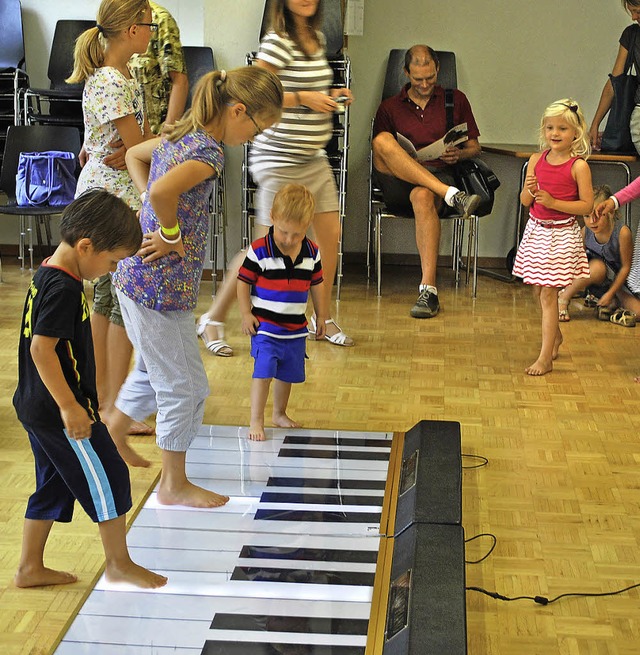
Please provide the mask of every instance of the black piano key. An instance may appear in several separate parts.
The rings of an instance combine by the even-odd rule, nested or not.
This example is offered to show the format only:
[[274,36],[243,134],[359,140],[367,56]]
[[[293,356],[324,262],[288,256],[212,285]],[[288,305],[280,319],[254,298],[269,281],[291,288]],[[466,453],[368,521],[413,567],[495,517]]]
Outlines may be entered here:
[[348,460],[354,460],[387,461],[389,458],[389,453],[385,452],[350,451],[338,450],[307,450],[295,448],[283,448],[278,451],[278,457],[303,458],[343,459]]
[[363,447],[376,447],[391,448],[392,440],[361,438],[337,437],[323,436],[285,436],[283,443],[293,445],[329,445],[327,446],[337,445]]
[[267,486],[289,487],[310,488],[323,488],[362,489],[385,490],[386,480],[354,480],[330,478],[319,478],[287,477],[277,477],[270,477],[267,482]]
[[257,509],[254,519],[259,520],[274,520],[318,522],[330,523],[334,522],[343,523],[379,523],[381,518],[381,513],[328,511],[312,510],[305,511],[301,510],[273,509]]
[[294,569],[238,566],[234,568],[231,579],[238,581],[279,582],[302,584],[318,584],[364,586],[373,586],[374,578],[374,573],[346,571],[335,571]]
[[365,655],[365,647],[333,645],[293,644],[240,642],[234,641],[217,641],[207,640],[200,655],[320,655]]
[[344,505],[374,505],[382,506],[383,502],[383,496],[362,496],[352,495],[301,493],[267,492],[263,492],[260,499],[260,503],[282,503],[305,504],[321,504]]
[[285,616],[269,615],[252,615],[217,613],[212,622],[210,629],[300,633],[310,634],[359,635],[367,635],[368,620],[348,618],[328,617]]
[[241,550],[239,557],[244,558],[281,559],[303,561],[332,562],[367,563],[377,563],[378,551],[348,550],[309,548],[288,548],[271,546],[245,545]]

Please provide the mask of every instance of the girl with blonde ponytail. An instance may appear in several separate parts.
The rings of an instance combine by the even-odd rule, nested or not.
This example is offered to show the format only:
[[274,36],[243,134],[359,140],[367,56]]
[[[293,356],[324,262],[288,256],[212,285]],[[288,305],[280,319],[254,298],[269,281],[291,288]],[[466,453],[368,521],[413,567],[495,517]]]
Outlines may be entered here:
[[[97,13],[97,25],[87,30],[77,39],[74,52],[74,69],[67,81],[71,83],[84,83],[83,106],[85,135],[84,148],[86,159],[78,181],[77,196],[90,188],[102,188],[123,199],[133,209],[140,209],[139,195],[124,164],[124,150],[154,136],[144,115],[142,91],[127,64],[134,53],[145,52],[154,26],[151,22],[151,10],[147,0],[102,0]],[[126,333],[109,274],[99,279],[94,288],[93,314],[91,320],[96,358],[96,373],[100,410],[104,421],[108,426],[116,396],[127,374],[130,364],[132,349]],[[154,431],[147,425],[137,425],[135,431],[140,434],[149,434]],[[141,459],[130,463],[143,465],[147,462]]]
[[208,228],[208,204],[214,178],[220,175],[224,162],[223,144],[233,146],[249,141],[280,118],[283,99],[282,85],[276,75],[258,67],[246,67],[228,71],[213,71],[202,77],[195,89],[192,109],[163,137],[144,142],[127,151],[126,162],[136,186],[144,198],[140,218],[144,236],[141,248],[137,254],[120,262],[114,280],[125,324],[136,351],[136,364],[119,392],[109,432],[126,461],[139,457],[128,444],[126,437],[132,420],[142,420],[157,410],[156,427],[157,442],[162,451],[162,474],[157,496],[160,503],[209,508],[225,505],[227,497],[193,485],[185,475],[186,451],[202,425],[205,400],[209,393],[207,379],[200,355],[193,320],[204,263]]

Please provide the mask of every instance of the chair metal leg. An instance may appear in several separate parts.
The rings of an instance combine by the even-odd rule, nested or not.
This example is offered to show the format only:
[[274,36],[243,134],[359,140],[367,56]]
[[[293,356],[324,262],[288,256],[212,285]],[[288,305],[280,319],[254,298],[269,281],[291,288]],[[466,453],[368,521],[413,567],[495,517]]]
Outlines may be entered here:
[[20,215],[19,220],[19,247],[18,258],[20,262],[21,266],[21,270],[24,271],[25,265],[25,251],[26,229],[26,218],[24,215]]
[[28,216],[28,225],[27,230],[29,237],[29,246],[30,266],[30,270],[32,273],[34,269],[33,264],[33,254],[34,250],[33,245],[33,216]]
[[479,246],[479,216],[474,216],[473,226],[474,234],[474,253],[473,257],[474,267],[473,276],[472,297],[476,299],[477,293],[478,262]]
[[381,297],[381,216],[380,212],[376,212],[375,235],[375,249],[376,261],[377,283],[377,295]]

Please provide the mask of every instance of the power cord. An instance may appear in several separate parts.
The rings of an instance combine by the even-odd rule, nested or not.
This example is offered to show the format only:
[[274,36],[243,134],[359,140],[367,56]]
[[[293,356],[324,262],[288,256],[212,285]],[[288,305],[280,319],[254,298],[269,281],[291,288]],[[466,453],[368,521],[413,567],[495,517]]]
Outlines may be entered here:
[[465,544],[466,544],[480,538],[484,537],[488,537],[492,539],[492,544],[489,550],[484,556],[477,560],[465,560],[465,564],[476,564],[480,563],[489,557],[495,548],[497,543],[497,537],[491,533],[482,533],[475,536],[465,540]]
[[469,458],[481,461],[480,463],[475,465],[464,466],[460,467],[463,469],[474,469],[481,468],[488,465],[488,459],[482,456],[471,454],[464,454],[460,455],[464,458]]
[[640,587],[640,583],[625,588],[610,592],[592,593],[579,593],[575,592],[562,594],[550,599],[543,596],[529,596],[507,597],[496,592],[492,592],[479,587],[469,586],[465,590],[478,592],[495,599],[504,601],[531,600],[538,604],[545,606],[566,597],[601,597],[612,596],[624,593],[633,589]]

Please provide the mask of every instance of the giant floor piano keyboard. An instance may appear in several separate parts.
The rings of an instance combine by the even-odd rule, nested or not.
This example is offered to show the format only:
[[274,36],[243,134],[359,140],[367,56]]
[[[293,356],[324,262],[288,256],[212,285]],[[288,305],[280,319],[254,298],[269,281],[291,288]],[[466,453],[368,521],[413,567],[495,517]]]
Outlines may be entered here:
[[462,655],[467,652],[464,577],[464,534],[461,525],[461,464],[459,423],[424,420],[405,433],[298,430],[270,430],[268,442],[248,442],[244,429],[206,425],[188,453],[187,473],[194,482],[232,497],[226,507],[210,510],[160,506],[153,492],[129,531],[128,540],[134,561],[169,576],[168,586],[154,592],[110,585],[101,577],[55,651],[57,655],[418,655]]

